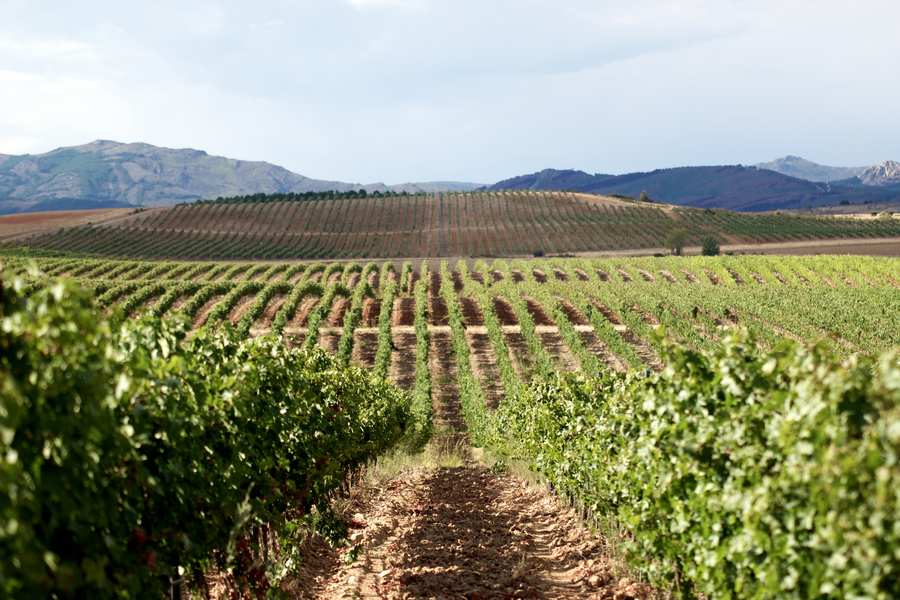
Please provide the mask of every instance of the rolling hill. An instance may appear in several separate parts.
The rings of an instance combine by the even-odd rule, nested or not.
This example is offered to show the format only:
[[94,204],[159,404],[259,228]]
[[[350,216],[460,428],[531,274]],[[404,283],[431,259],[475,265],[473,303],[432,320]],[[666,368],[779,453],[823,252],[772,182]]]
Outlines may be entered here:
[[170,205],[199,199],[258,193],[273,193],[366,190],[371,192],[391,190],[412,192],[465,191],[482,185],[463,182],[431,182],[402,184],[394,187],[379,183],[365,185],[354,183],[313,179],[266,162],[246,161],[210,155],[200,150],[163,148],[141,143],[127,143],[99,140],[85,145],[60,148],[44,154],[12,156],[0,154],[0,214],[23,211]]
[[569,192],[506,191],[361,197],[355,194],[312,198],[281,195],[232,199],[142,210],[114,221],[71,227],[17,240],[16,244],[43,252],[148,258],[211,259],[277,259],[463,257],[515,256],[664,248],[672,231],[685,230],[689,245],[698,245],[706,235],[731,244],[867,237],[900,237],[900,219],[846,219],[779,214],[745,214],[719,210],[686,208]]
[[636,197],[645,191],[653,200],[686,206],[705,208],[721,208],[743,211],[758,211],[806,208],[846,203],[885,202],[900,201],[900,190],[865,185],[847,186],[813,182],[784,175],[770,170],[738,165],[682,167],[619,175],[591,174],[582,171],[549,169],[500,181],[488,189],[566,190],[578,192]]

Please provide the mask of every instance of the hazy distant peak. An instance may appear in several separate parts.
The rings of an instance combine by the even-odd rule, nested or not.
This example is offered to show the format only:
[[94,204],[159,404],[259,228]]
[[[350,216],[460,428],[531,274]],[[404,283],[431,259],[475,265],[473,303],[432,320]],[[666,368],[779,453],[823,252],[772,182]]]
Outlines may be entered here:
[[796,155],[787,155],[787,156],[768,162],[756,164],[757,168],[765,169],[800,179],[817,182],[830,182],[848,179],[862,175],[866,167],[836,167],[819,164]]

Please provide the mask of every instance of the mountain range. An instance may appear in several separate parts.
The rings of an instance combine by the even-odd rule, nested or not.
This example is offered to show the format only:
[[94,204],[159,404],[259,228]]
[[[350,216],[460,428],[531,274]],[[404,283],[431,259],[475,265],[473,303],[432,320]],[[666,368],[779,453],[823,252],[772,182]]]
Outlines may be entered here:
[[382,183],[363,184],[313,179],[266,162],[246,161],[210,155],[201,150],[164,148],[142,143],[123,143],[105,140],[98,140],[84,145],[60,148],[43,154],[10,156],[0,154],[0,213],[25,211],[112,207],[137,205],[150,206],[167,205],[200,199],[249,194],[355,190],[424,192],[473,190],[484,184],[461,182],[420,182],[389,186]]
[[506,179],[489,187],[494,190],[509,189],[562,190],[639,197],[643,192],[652,200],[695,207],[755,211],[808,208],[844,204],[900,203],[900,163],[889,161],[870,167],[856,168],[828,167],[794,156],[754,166],[731,165],[682,167],[618,175],[587,173],[583,171],[546,169],[539,172]]
[[807,208],[845,204],[900,203],[900,163],[889,161],[869,167],[830,167],[792,155],[752,166],[732,165],[681,167],[618,175],[569,170],[546,169],[532,174],[518,176],[487,186],[478,183],[445,181],[408,183],[396,185],[351,183],[313,179],[267,162],[246,161],[210,155],[201,150],[163,148],[144,143],[124,143],[102,140],[79,146],[67,147],[36,155],[0,155],[0,214],[24,211],[168,205],[200,199],[252,194],[351,190],[424,192],[514,189],[563,190],[637,197],[644,193],[655,201],[698,207],[754,211]]

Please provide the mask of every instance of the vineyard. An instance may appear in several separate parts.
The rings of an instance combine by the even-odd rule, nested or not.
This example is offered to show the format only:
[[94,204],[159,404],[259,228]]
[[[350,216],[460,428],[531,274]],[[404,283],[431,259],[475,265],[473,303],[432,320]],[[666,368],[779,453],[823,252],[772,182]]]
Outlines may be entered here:
[[293,259],[522,256],[664,248],[672,231],[684,231],[687,245],[699,245],[702,239],[710,236],[729,244],[835,239],[900,237],[900,221],[775,214],[745,214],[722,210],[681,208],[618,198],[559,192],[514,191],[365,197],[299,197],[263,196],[181,205],[164,209],[150,209],[111,222],[69,227],[17,240],[17,244],[47,253],[73,253],[99,256],[162,259]]
[[[685,597],[896,597],[900,589],[900,428],[900,273],[896,259],[853,257],[691,257],[514,259],[486,261],[284,262],[151,261],[61,257],[19,258],[5,257],[5,269],[18,282],[4,314],[24,298],[43,304],[31,329],[54,332],[27,356],[31,369],[44,364],[54,347],[71,347],[71,359],[86,373],[104,356],[131,348],[135,356],[109,367],[112,380],[126,379],[116,426],[99,407],[90,417],[105,436],[125,422],[143,442],[117,447],[120,468],[95,472],[104,485],[134,487],[128,510],[144,510],[140,536],[160,519],[149,541],[134,541],[134,524],[106,504],[93,505],[121,516],[126,539],[113,566],[72,566],[72,578],[89,589],[91,569],[130,569],[152,549],[161,573],[203,573],[211,555],[253,584],[262,576],[247,557],[268,549],[263,532],[284,534],[292,501],[304,515],[330,498],[347,474],[393,445],[420,449],[430,438],[488,449],[502,460],[524,462],[590,518],[611,518],[629,531],[628,560],[647,582]],[[713,229],[738,239],[802,239],[807,236],[896,235],[890,223],[848,233],[842,221],[802,219],[752,231],[738,215],[589,202],[573,195],[545,195],[504,193],[313,201],[309,207],[289,202],[216,204],[147,212],[109,227],[77,228],[37,239],[35,246],[112,255],[249,257],[407,255],[430,256],[530,252],[536,243],[553,252],[616,246],[616,238],[600,235],[610,224],[648,246],[678,222],[697,237]],[[41,562],[36,525],[23,534],[0,532],[0,546]],[[192,516],[214,494],[223,499],[222,527],[205,530]],[[185,465],[203,459],[207,443],[223,481],[201,481]],[[70,307],[46,278],[74,282],[89,294]],[[188,552],[165,531],[189,522],[191,539],[204,540]],[[166,515],[159,494],[178,486],[186,504]],[[392,220],[365,203],[407,202]],[[56,590],[62,584],[24,578],[21,590]],[[58,440],[79,437],[48,413],[43,422],[60,428]],[[91,321],[90,305],[105,313],[114,334]],[[340,424],[319,414],[322,405],[339,407]],[[94,378],[71,380],[86,399]],[[135,412],[151,390],[161,394],[157,403]],[[87,485],[74,500],[102,501]],[[528,229],[538,216],[558,233]],[[46,396],[72,393],[27,382]],[[9,415],[0,414],[0,431],[16,431]],[[85,541],[93,560],[110,553]],[[314,421],[322,442],[304,441]],[[247,463],[235,470],[226,458],[241,455]],[[256,229],[237,233],[251,212]],[[224,432],[246,430],[263,435],[231,437]],[[235,540],[250,540],[251,550],[234,549]],[[477,234],[503,218],[491,237]],[[141,464],[140,456],[160,458],[157,466]],[[69,524],[86,541],[91,529]],[[29,450],[38,461],[43,448],[35,441]],[[1,338],[4,355],[17,338]],[[140,578],[127,580],[134,590],[148,582]],[[198,409],[206,402],[217,407],[213,415]],[[9,317],[5,328],[29,326]],[[88,444],[76,456],[90,463]],[[155,430],[173,436],[151,442]],[[314,388],[336,395],[316,399]],[[169,401],[185,408],[169,415]],[[290,378],[272,365],[290,366]],[[325,387],[326,376],[344,378]]]

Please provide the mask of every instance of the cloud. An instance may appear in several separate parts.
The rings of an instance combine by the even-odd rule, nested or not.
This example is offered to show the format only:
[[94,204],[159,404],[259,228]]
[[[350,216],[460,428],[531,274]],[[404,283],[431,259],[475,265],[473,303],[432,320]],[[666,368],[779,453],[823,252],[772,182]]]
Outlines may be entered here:
[[794,151],[833,163],[861,164],[900,155],[899,82],[894,74],[900,39],[891,31],[900,18],[900,5],[886,0],[859,0],[849,19],[846,5],[833,0],[782,2],[774,0],[634,0],[628,3],[593,0],[345,0],[341,2],[286,0],[127,3],[105,0],[65,3],[13,0],[3,10],[16,18],[0,21],[0,140],[0,152],[39,151],[100,137],[202,148],[214,153],[276,162],[310,176],[358,181],[462,178],[486,181],[551,165],[614,172],[690,163],[753,162]]

